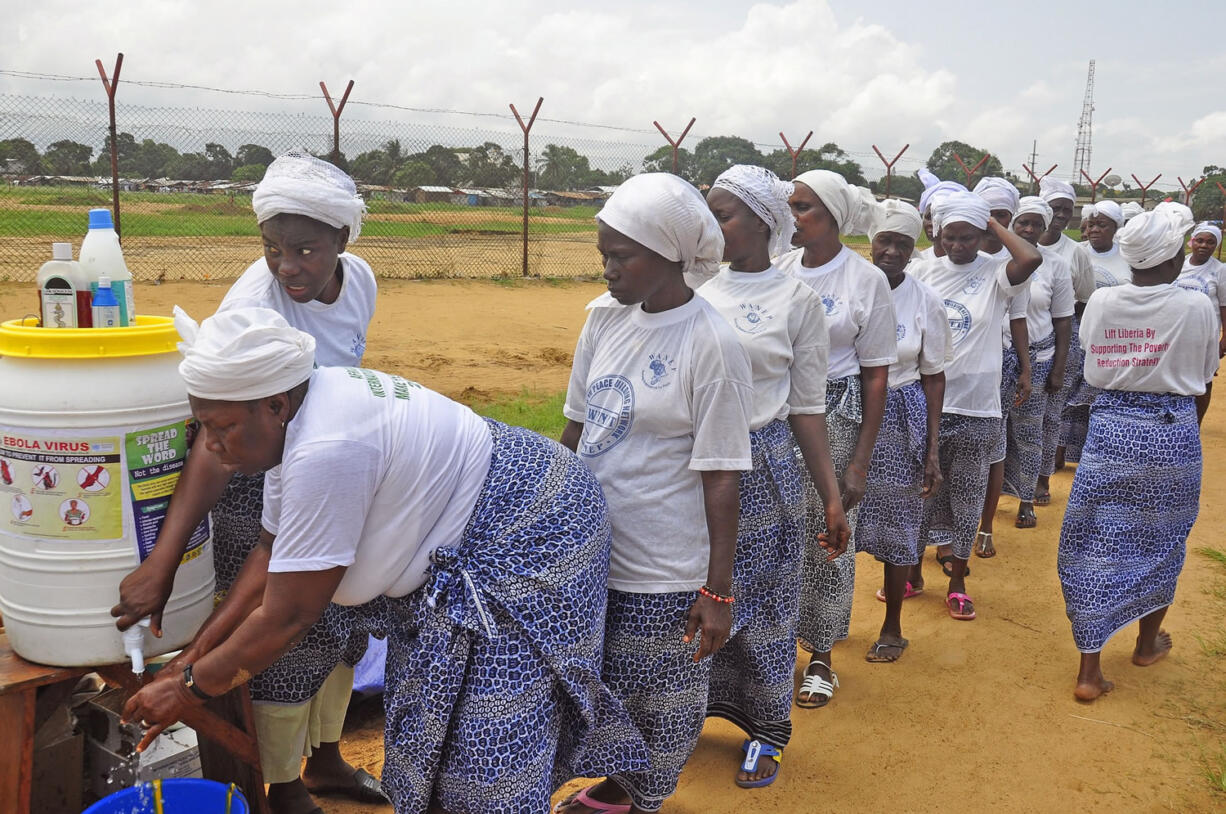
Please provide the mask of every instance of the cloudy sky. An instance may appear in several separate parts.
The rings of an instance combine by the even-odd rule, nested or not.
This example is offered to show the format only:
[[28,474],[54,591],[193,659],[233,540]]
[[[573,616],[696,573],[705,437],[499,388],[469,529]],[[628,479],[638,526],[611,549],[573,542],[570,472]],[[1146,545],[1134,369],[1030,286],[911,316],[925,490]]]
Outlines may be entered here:
[[[162,0],[157,3],[116,3],[86,11],[76,2],[47,0],[8,7],[0,36],[0,93],[98,95],[97,87],[17,77],[13,71],[92,77],[94,56],[111,65],[118,50],[126,53],[123,78],[286,93],[314,93],[321,77],[333,88],[355,79],[354,100],[504,114],[508,100],[529,108],[537,96],[545,96],[542,117],[648,129],[653,118],[678,131],[691,116],[698,117],[691,138],[734,133],[770,145],[781,129],[798,139],[812,128],[816,145],[831,140],[855,154],[872,176],[877,172],[870,144],[890,155],[908,141],[912,146],[900,169],[913,171],[940,141],[953,138],[989,149],[1019,174],[1036,139],[1040,169],[1059,162],[1058,176],[1070,172],[1088,62],[1097,59],[1092,167],[1147,179],[1162,172],[1161,188],[1198,175],[1205,164],[1226,165],[1226,95],[1219,90],[1226,73],[1226,4],[1218,0],[1101,3],[801,0],[750,3],[727,0],[626,0],[603,4],[546,0],[449,0],[445,2],[299,2],[283,4],[227,0]],[[122,91],[127,102],[259,109],[283,102],[131,85]]]

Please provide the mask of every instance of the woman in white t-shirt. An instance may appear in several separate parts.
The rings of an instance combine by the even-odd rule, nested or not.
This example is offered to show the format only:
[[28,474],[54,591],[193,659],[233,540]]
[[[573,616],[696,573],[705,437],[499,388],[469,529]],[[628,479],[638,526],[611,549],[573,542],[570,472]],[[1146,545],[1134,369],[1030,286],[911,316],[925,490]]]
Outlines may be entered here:
[[[1188,253],[1175,285],[1206,294],[1219,314],[1220,324],[1226,324],[1226,266],[1213,256],[1221,241],[1221,229],[1209,222],[1200,222],[1193,228],[1188,244]],[[1226,334],[1219,344],[1219,355],[1226,355]]]
[[[739,786],[750,788],[772,784],[790,734],[800,576],[806,538],[804,465],[822,497],[835,544],[849,536],[829,449],[824,418],[828,340],[822,301],[812,289],[772,265],[770,257],[788,246],[794,224],[787,201],[794,188],[762,167],[736,165],[718,176],[706,198],[724,234],[726,267],[696,291],[730,323],[749,359],[755,393],[749,431],[754,470],[741,473],[739,530],[733,572],[733,632],[728,642],[714,657],[706,715],[725,718],[746,732],[745,756],[735,780]],[[803,463],[793,454],[796,447],[802,450]]]
[[[1120,254],[1115,238],[1118,230],[1124,225],[1124,217],[1120,205],[1108,199],[1082,208],[1082,229],[1087,241],[1083,244],[1093,268],[1096,291],[1125,283],[1130,279],[1130,270],[1127,263]],[[1097,394],[1096,389],[1086,383],[1083,375],[1072,387],[1062,419],[1060,446],[1056,454],[1057,465],[1078,462],[1088,426],[1090,405]]]
[[566,800],[557,810],[577,814],[623,806],[634,812],[655,812],[674,791],[681,771],[696,744],[705,718],[712,658],[730,634],[741,472],[752,469],[749,426],[753,403],[753,381],[746,353],[717,309],[686,286],[684,273],[711,276],[723,255],[724,239],[705,201],[693,186],[672,174],[648,173],[632,177],[618,188],[598,214],[597,243],[613,303],[593,306],[577,343],[564,410],[568,420],[561,443],[575,450],[599,480],[608,501],[613,533],[604,652],[604,680],[623,703],[646,740],[650,765],[643,770],[618,773]]
[[[946,547],[953,557],[946,604],[953,619],[970,620],[975,618],[973,603],[966,591],[965,578],[985,496],[991,452],[1000,415],[1001,335],[1007,297],[1023,289],[1041,262],[1039,251],[991,218],[988,205],[976,194],[959,192],[940,196],[934,203],[934,219],[946,256],[917,270],[917,277],[931,286],[943,299],[953,338],[953,359],[946,367],[946,385],[938,444],[943,482],[938,492],[925,502],[919,544]],[[992,259],[978,252],[984,233],[990,229],[1011,253],[1008,260]]]
[[[885,618],[878,637],[865,656],[868,662],[883,663],[897,661],[909,643],[900,630],[903,599],[922,593],[923,585],[918,568],[919,528],[923,499],[938,488],[941,479],[937,444],[944,387],[944,368],[950,351],[951,335],[942,300],[930,287],[904,272],[921,229],[920,214],[908,203],[887,199],[878,206],[869,231],[874,265],[888,277],[895,312],[898,361],[890,366],[885,412],[868,471],[866,494],[860,506],[854,544],[857,551],[869,553],[884,564],[884,586],[877,597],[886,603]],[[913,571],[917,581],[909,579]]]
[[[268,307],[316,339],[316,358],[321,365],[359,365],[364,354],[366,333],[375,308],[377,282],[367,262],[345,250],[359,236],[364,205],[351,178],[333,165],[308,155],[291,152],[272,162],[251,200],[264,245],[264,257],[252,264],[228,291],[217,311],[246,307]],[[263,770],[273,813],[284,814],[315,808],[309,794],[343,794],[372,805],[385,801],[376,778],[348,764],[339,753],[339,739],[353,684],[353,666],[366,651],[367,633],[356,630],[352,612],[332,605],[299,645],[249,682]],[[217,598],[224,597],[259,539],[264,475],[233,474],[220,465],[205,443],[194,445],[152,553],[120,586],[120,602],[115,611],[121,628],[151,614],[155,631],[188,542],[208,533],[206,515],[211,518]]]
[[910,263],[912,272],[921,263],[930,262],[944,254],[935,236],[932,223],[931,202],[934,196],[955,191],[966,191],[966,187],[961,183],[950,181],[942,181],[924,167],[917,171],[917,175],[925,187],[918,202],[918,209],[921,215],[923,232],[931,243],[929,247],[913,253]]
[[1218,367],[1218,318],[1206,297],[1171,284],[1182,267],[1184,234],[1192,224],[1192,213],[1183,205],[1167,202],[1135,218],[1119,233],[1120,250],[1132,269],[1132,282],[1095,292],[1081,318],[1081,340],[1086,351],[1085,378],[1100,391],[1093,404],[1084,452],[1073,481],[1060,537],[1058,569],[1074,640],[1081,654],[1075,698],[1089,702],[1114,688],[1102,673],[1100,656],[1107,639],[1134,621],[1141,622],[1132,659],[1136,666],[1150,666],[1169,654],[1173,641],[1160,625],[1173,599],[1185,556],[1187,537],[1198,513],[1202,466],[1201,442],[1197,420],[1198,405]]
[[1005,463],[1003,492],[1019,499],[1016,528],[1033,528],[1037,523],[1034,508],[1038,478],[1047,443],[1053,453],[1057,438],[1044,436],[1044,428],[1056,424],[1061,406],[1055,397],[1062,390],[1075,302],[1070,270],[1061,256],[1037,242],[1052,218],[1052,207],[1038,195],[1021,198],[1018,213],[1013,222],[1013,231],[1039,249],[1044,261],[1031,278],[1026,318],[1033,375],[1033,385],[1028,398],[1010,409],[1008,419],[1008,450]]
[[[852,187],[838,174],[817,169],[796,177],[790,205],[797,225],[792,243],[800,248],[776,258],[776,265],[813,289],[822,299],[830,341],[825,419],[836,473],[840,480],[844,508],[854,539],[855,509],[864,495],[868,467],[884,410],[889,365],[897,360],[893,307],[885,274],[839,241],[841,233],[863,233],[875,202],[870,192]],[[832,646],[848,636],[854,586],[855,558],[854,545],[832,561],[814,545],[807,549],[803,572],[798,643],[812,654],[796,699],[797,706],[816,709],[828,703],[839,683],[831,662]],[[810,537],[827,531],[827,521],[815,492],[810,499]]]
[[198,326],[176,308],[184,360],[179,368],[211,452],[237,472],[267,472],[261,539],[230,591],[182,654],[128,702],[123,717],[148,724],[142,748],[185,710],[248,680],[292,647],[332,601],[353,608],[365,627],[388,636],[384,786],[397,811],[545,811],[556,783],[571,776],[645,766],[643,739],[599,677],[610,535],[607,511],[598,482],[572,453],[533,432],[495,422],[401,377],[350,367],[314,368],[314,340],[269,309],[241,308],[222,311]]
[[1049,480],[1055,470],[1061,429],[1061,418],[1071,392],[1081,377],[1084,358],[1078,338],[1079,313],[1095,289],[1093,268],[1086,247],[1064,233],[1074,210],[1076,194],[1072,186],[1049,175],[1040,179],[1039,187],[1040,195],[1052,208],[1052,220],[1038,241],[1041,250],[1051,251],[1060,256],[1069,266],[1075,300],[1075,310],[1070,330],[1069,346],[1061,390],[1049,398],[1049,409],[1044,421],[1044,446],[1035,498],[1035,505],[1049,505],[1051,500]]

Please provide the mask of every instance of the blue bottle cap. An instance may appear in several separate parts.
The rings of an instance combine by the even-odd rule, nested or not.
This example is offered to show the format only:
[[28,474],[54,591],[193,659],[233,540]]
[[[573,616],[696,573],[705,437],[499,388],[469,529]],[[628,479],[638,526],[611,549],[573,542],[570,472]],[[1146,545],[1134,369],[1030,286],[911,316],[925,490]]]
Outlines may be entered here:
[[91,229],[113,229],[114,226],[110,209],[100,208],[96,208],[89,211],[88,227]]

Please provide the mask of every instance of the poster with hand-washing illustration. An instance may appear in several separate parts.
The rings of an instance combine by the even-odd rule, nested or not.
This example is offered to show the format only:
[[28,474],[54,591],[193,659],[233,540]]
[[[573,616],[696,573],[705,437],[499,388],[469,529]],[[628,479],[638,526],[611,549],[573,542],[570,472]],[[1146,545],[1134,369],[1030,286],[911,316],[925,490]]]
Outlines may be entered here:
[[[125,436],[125,448],[128,470],[132,512],[137,548],[142,562],[151,552],[166,516],[172,494],[183,469],[194,432],[194,422],[189,420],[156,427],[128,432]],[[183,557],[185,563],[200,555],[209,537],[209,520],[207,515],[191,536]]]
[[0,429],[0,501],[7,504],[4,522],[12,533],[45,538],[80,541],[113,540],[123,537],[122,474],[120,440],[118,436],[76,437],[59,434],[33,434],[29,430]]

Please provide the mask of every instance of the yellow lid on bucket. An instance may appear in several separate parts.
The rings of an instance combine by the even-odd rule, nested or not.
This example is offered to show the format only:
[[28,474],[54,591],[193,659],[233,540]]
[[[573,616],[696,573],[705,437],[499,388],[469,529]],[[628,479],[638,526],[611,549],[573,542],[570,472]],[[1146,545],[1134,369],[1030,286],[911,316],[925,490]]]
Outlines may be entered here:
[[170,317],[136,315],[134,325],[115,328],[42,328],[33,320],[12,320],[0,323],[0,356],[40,358],[107,358],[152,355],[177,352],[177,343],[180,338]]

